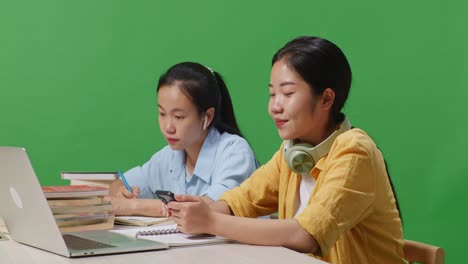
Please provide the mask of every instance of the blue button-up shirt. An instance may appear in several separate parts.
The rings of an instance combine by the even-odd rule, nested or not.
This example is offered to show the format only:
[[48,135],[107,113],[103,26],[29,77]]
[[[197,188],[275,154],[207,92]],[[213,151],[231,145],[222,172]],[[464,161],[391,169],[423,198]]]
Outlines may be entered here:
[[165,190],[180,194],[201,195],[205,195],[216,201],[224,192],[237,186],[241,183],[255,171],[258,165],[253,152],[246,140],[241,137],[227,133],[222,134],[215,128],[210,128],[209,132],[202,146],[191,178],[186,181],[186,167],[185,165],[186,155],[185,151],[176,151],[167,146],[162,149],[152,156],[152,158],[142,166],[135,167],[129,170],[125,173],[125,177],[130,185],[139,187],[141,191],[140,198],[155,198],[153,194],[155,190]]

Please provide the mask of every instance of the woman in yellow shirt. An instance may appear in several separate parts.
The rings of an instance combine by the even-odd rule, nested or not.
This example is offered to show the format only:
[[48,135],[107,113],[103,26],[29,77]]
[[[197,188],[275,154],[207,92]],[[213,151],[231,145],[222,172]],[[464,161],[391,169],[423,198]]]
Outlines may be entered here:
[[[181,231],[187,233],[209,233],[251,244],[284,246],[301,252],[310,253],[316,257],[334,263],[406,263],[403,258],[402,226],[397,203],[382,154],[369,136],[363,130],[352,127],[341,110],[348,96],[351,84],[351,69],[345,56],[335,44],[318,37],[298,37],[288,43],[273,56],[270,85],[270,97],[268,110],[284,142],[269,162],[260,168],[238,187],[223,194],[217,202],[208,204],[198,196],[176,195],[177,202],[168,203],[169,211]],[[277,212],[279,220],[255,218]]]

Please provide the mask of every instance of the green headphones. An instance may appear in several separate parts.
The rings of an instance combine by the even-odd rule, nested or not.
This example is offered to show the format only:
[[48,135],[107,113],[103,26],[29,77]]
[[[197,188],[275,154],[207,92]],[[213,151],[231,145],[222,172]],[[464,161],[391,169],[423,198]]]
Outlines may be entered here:
[[333,132],[329,137],[315,147],[310,144],[296,140],[286,140],[283,148],[284,152],[284,157],[289,167],[295,172],[299,174],[305,173],[309,173],[310,171],[320,159],[328,153],[333,143],[337,136],[343,133],[351,128],[350,122],[345,118],[338,129]]

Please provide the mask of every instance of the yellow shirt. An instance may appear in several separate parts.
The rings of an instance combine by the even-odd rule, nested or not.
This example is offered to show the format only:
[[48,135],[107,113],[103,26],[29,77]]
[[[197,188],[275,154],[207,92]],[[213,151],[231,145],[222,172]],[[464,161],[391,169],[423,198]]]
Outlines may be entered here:
[[[402,227],[394,197],[385,168],[384,159],[375,144],[365,132],[356,128],[347,131],[336,138],[328,154],[318,161],[309,174],[317,180],[305,210],[294,219],[317,240],[321,248],[315,253],[316,257],[332,263],[357,263],[361,264],[406,263],[403,258],[403,248]],[[300,186],[301,176],[291,171],[284,159],[282,145],[270,161],[259,169],[238,187],[222,195],[220,199],[227,202],[236,216],[253,217],[270,214],[278,211],[279,219],[291,219],[294,215],[294,202]]]

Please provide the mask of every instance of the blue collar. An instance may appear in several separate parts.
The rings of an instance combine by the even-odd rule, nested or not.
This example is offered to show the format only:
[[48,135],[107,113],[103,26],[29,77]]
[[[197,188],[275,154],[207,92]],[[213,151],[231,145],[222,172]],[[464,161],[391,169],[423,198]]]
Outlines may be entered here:
[[[212,170],[214,161],[215,160],[217,147],[221,136],[220,132],[215,128],[211,127],[199,153],[197,161],[192,175],[202,179],[205,183],[210,183]],[[185,169],[186,152],[183,150],[181,151],[175,151],[175,153],[172,167],[177,167]],[[178,177],[181,175],[181,171],[175,172],[172,176]]]

